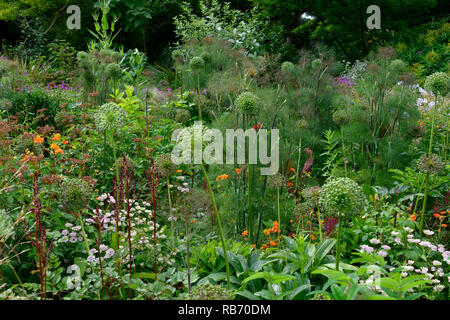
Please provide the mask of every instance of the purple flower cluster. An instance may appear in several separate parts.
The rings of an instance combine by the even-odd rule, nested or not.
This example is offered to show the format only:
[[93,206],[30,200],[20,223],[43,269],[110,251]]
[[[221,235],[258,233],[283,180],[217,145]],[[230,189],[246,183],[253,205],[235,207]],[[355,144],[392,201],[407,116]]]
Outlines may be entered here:
[[341,86],[346,86],[350,88],[354,87],[354,86],[358,83],[350,78],[345,78],[341,76],[342,77],[336,77],[334,80],[335,84]]
[[[44,91],[44,89],[46,93],[48,93],[52,90],[69,90],[70,88],[64,81],[61,81],[61,84],[52,86],[49,84],[45,87],[41,87],[41,90]],[[31,90],[30,86],[26,86],[25,88],[20,87],[18,88],[18,92],[20,95],[23,91],[27,92],[30,92]],[[34,86],[38,86],[38,84],[36,83],[32,85]]]

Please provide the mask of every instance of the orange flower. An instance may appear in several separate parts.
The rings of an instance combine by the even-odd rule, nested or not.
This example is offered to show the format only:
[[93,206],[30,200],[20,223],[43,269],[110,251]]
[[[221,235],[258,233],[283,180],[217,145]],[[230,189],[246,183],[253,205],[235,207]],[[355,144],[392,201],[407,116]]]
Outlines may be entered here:
[[252,244],[251,246],[252,248],[256,248],[256,244]]
[[447,224],[443,224],[440,226],[444,227],[447,227]]
[[434,213],[433,216],[435,216],[437,218],[441,218],[441,215],[437,213]]
[[266,229],[265,231],[264,229],[264,234],[267,235],[269,235],[271,231],[271,229]]
[[314,240],[316,238],[314,234],[311,234],[311,239]]
[[288,169],[293,172],[295,173],[293,174],[296,174],[296,170],[295,169],[291,167],[291,168]]
[[272,246],[276,246],[277,245],[272,239],[270,242],[271,247]]
[[269,247],[265,244],[263,244],[263,247],[267,249]]
[[236,174],[239,174],[241,170],[242,169],[236,168],[235,167]]
[[423,125],[423,121],[420,122],[420,127],[424,126]]
[[410,216],[410,220],[413,221],[417,220],[416,219],[416,215],[414,214]]
[[274,227],[278,227],[279,225],[280,224],[276,221],[274,221],[273,224]]
[[50,145],[50,149],[51,148],[54,150],[56,150],[60,148],[57,144],[53,143]]
[[293,183],[292,182],[288,182],[287,185],[288,187],[292,187],[293,185]]
[[37,144],[41,144],[44,140],[44,138],[43,138],[38,134],[34,139],[33,137],[33,142]]
[[242,236],[246,237],[248,234],[248,230],[244,230],[241,234],[242,234]]
[[182,170],[176,170],[177,173],[182,173]]
[[60,148],[56,150],[55,151],[55,155],[59,153],[62,155],[64,154],[64,151]]
[[196,224],[196,220],[192,220],[192,223]]
[[63,140],[62,143],[64,145],[65,145],[69,142],[67,140]]
[[53,138],[51,139],[54,141],[59,141],[61,139],[61,135],[59,134],[55,134]]
[[216,181],[221,180],[219,179],[225,180],[229,177],[228,176],[227,174],[222,174],[224,175],[219,175],[216,179]]

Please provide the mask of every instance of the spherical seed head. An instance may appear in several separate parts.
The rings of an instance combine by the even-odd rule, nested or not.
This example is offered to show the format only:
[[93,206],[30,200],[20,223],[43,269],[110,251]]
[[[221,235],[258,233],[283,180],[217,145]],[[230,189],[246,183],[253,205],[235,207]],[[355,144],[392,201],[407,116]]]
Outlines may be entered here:
[[13,104],[12,104],[11,100],[3,98],[4,99],[0,99],[0,109],[7,111],[8,111],[12,108]]
[[299,202],[294,209],[293,213],[296,218],[299,218],[309,213],[312,208],[305,202]]
[[203,67],[204,67],[205,63],[204,59],[198,56],[194,56],[190,61],[190,65],[192,69],[199,69]]
[[119,64],[115,63],[111,63],[109,64],[108,64],[105,70],[107,77],[112,79],[115,80],[119,80],[122,76],[122,70]]
[[314,207],[316,207],[318,203],[320,198],[321,188],[320,186],[314,186],[316,187],[311,187],[304,190],[303,190],[302,194],[309,206]]
[[174,173],[176,170],[176,165],[172,162],[170,154],[163,154],[156,160],[155,165],[155,166],[157,170],[162,176],[167,177]]
[[320,67],[321,63],[322,63],[321,59],[316,59],[312,61],[311,64],[311,65],[313,69],[318,69],[316,68]]
[[309,127],[309,123],[305,120],[304,119],[300,119],[297,123],[297,127],[300,129],[307,129]]
[[329,214],[338,217],[346,217],[359,214],[367,204],[367,200],[360,186],[354,181],[348,178],[341,177],[339,178],[331,178],[322,188],[319,200],[319,206]]
[[211,54],[205,51],[203,52],[202,52],[200,56],[204,61],[205,63],[209,63],[211,60]]
[[286,185],[286,180],[284,176],[282,174],[278,173],[276,174],[271,176],[270,179],[270,184],[271,186],[276,188],[281,187]]
[[110,132],[114,132],[119,129],[123,128],[126,123],[127,116],[125,111],[118,105],[112,102],[109,102],[99,107],[95,114],[94,113],[94,118],[95,124],[98,130],[102,132],[106,131]]
[[190,110],[182,109],[178,109],[177,112],[175,116],[175,121],[182,123],[183,123],[190,119],[191,115],[189,111]]
[[340,109],[334,112],[332,117],[333,121],[334,122],[339,125],[341,125],[346,124],[349,120],[346,110],[342,109]]
[[431,91],[435,94],[439,94],[443,96],[446,96],[449,90],[450,84],[450,79],[446,73],[442,72],[436,72],[427,77],[425,81],[425,89]]
[[83,62],[88,60],[88,55],[87,53],[83,51],[79,51],[77,54],[77,59],[79,62]]
[[87,182],[83,180],[76,178],[71,178],[73,179],[68,179],[62,183],[61,190],[61,195],[62,199],[61,202],[64,210],[69,211],[76,212],[81,209],[85,208],[91,197],[91,191]]
[[284,61],[281,66],[281,70],[286,73],[293,74],[295,74],[296,70],[296,69],[295,65],[292,62],[288,61]]
[[425,154],[417,161],[417,166],[419,171],[423,173],[430,174],[436,174],[440,172],[444,167],[444,163],[441,160],[436,154],[432,154],[429,156]]
[[[127,155],[125,155],[125,159],[126,167],[127,172],[132,171],[136,168],[136,164],[132,158],[131,158]],[[123,156],[122,156],[117,159],[117,165],[119,169],[119,170],[123,170],[124,162]],[[112,167],[115,168],[115,167],[116,166]]]
[[183,56],[183,52],[181,50],[177,49],[173,50],[171,55],[173,60],[177,60],[179,58]]
[[257,114],[259,110],[259,104],[260,102],[258,97],[252,93],[250,92],[243,92],[236,98],[235,103],[236,109],[243,114]]
[[402,60],[398,59],[394,59],[390,64],[390,69],[394,71],[400,72],[404,70],[405,66],[405,64]]

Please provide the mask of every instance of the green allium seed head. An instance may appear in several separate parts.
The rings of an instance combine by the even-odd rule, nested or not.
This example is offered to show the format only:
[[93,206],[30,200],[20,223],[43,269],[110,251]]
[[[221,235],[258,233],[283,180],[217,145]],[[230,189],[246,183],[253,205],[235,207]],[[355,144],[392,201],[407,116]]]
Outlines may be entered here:
[[106,131],[110,132],[114,132],[124,127],[126,123],[127,117],[126,113],[117,103],[109,102],[99,107],[97,111],[95,112],[94,117],[95,124],[98,130],[102,132]]
[[284,61],[281,66],[281,70],[286,73],[293,74],[295,74],[296,70],[296,69],[295,65],[292,62],[288,61]]
[[302,129],[307,129],[309,127],[309,123],[305,120],[304,119],[300,119],[297,123],[297,128]]
[[312,61],[311,64],[311,65],[313,69],[318,69],[316,68],[320,67],[321,63],[322,63],[321,59],[316,59]]
[[308,188],[304,190],[303,189],[302,195],[305,199],[307,204],[312,208],[317,207],[320,198],[321,188],[320,186],[316,186]]
[[319,200],[319,206],[329,214],[339,217],[343,217],[360,214],[365,207],[367,202],[366,196],[364,194],[361,187],[354,181],[348,178],[341,177],[339,178],[331,178],[322,188]]
[[243,114],[257,114],[259,110],[259,107],[260,101],[258,97],[252,93],[247,91],[242,93],[236,98],[235,102],[235,106],[237,110]]
[[71,178],[63,182],[61,188],[61,194],[62,198],[61,202],[64,210],[69,211],[76,212],[85,207],[89,201],[91,196],[91,191],[87,182],[83,180],[76,178]]
[[199,69],[204,67],[205,63],[204,59],[198,56],[194,56],[190,61],[190,67],[193,69]]
[[[126,162],[126,166],[127,172],[132,171],[136,168],[136,164],[132,158],[131,158],[127,155],[125,155]],[[122,156],[118,158],[116,163],[120,171],[124,169],[123,167],[124,163],[123,156]],[[114,165],[113,170],[115,167]]]
[[182,109],[178,109],[175,116],[175,121],[182,123],[183,123],[190,119],[191,115],[189,111],[190,110]]
[[80,62],[84,62],[88,61],[88,57],[89,57],[87,53],[83,51],[79,51],[77,54],[77,60]]
[[450,79],[446,73],[442,72],[436,72],[427,77],[425,83],[425,89],[431,91],[435,94],[439,94],[443,96],[446,96],[449,90],[450,84]]
[[444,163],[441,160],[436,154],[432,154],[429,156],[425,154],[417,161],[417,166],[419,171],[423,173],[430,174],[436,174],[440,172],[444,167]]
[[395,71],[399,72],[403,71],[405,67],[405,63],[402,60],[398,59],[394,59],[390,64],[390,69]]
[[305,215],[310,213],[310,210],[313,209],[312,207],[307,204],[309,203],[303,202],[299,202],[294,209],[293,213],[296,218],[300,218]]
[[11,101],[8,99],[3,99],[5,98],[1,99],[0,100],[0,109],[7,111],[9,111],[12,107],[13,106]]
[[120,79],[122,75],[122,71],[121,67],[118,64],[114,63],[110,63],[112,64],[108,64],[105,70],[107,77],[112,79],[114,80],[118,80]]
[[202,52],[200,56],[204,61],[206,63],[212,62],[211,61],[211,54],[205,51],[203,52]]
[[182,50],[176,49],[172,51],[172,55],[171,55],[173,60],[176,60],[182,57],[183,55],[183,54]]
[[349,117],[345,109],[340,109],[334,112],[332,117],[333,121],[334,122],[339,125],[342,125],[348,123],[349,119]]
[[270,179],[270,185],[275,188],[282,187],[286,185],[286,181],[285,177],[282,174],[278,173],[276,174],[271,176]]
[[168,177],[174,173],[175,173],[177,166],[172,162],[171,158],[171,154],[163,154],[155,161],[155,166],[158,172],[164,177]]
[[191,293],[187,295],[187,300],[233,300],[234,298],[233,294],[226,289],[218,285],[214,285],[207,283],[196,287]]

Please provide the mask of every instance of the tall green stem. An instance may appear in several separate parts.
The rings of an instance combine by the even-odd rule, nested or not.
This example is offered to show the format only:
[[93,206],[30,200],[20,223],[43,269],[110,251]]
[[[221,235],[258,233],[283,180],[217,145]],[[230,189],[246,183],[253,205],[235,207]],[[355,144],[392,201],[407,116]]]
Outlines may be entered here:
[[224,236],[221,223],[221,219],[217,209],[217,207],[214,194],[205,168],[203,163],[202,162],[201,167],[204,175],[210,192],[211,199],[216,216],[218,229],[221,240],[224,253],[226,270],[227,280],[227,289],[230,290],[230,274],[228,258],[226,245]]
[[429,173],[426,173],[425,180],[425,186],[424,195],[423,206],[421,215],[420,228],[420,234],[422,234],[424,219],[427,202],[428,192],[428,187],[429,187],[428,183]]
[[318,221],[319,233],[320,241],[322,241],[322,231],[321,220],[320,209],[318,209],[317,213]]
[[200,90],[200,86],[199,75],[199,71],[197,71],[197,100],[199,111],[199,120],[202,121],[202,112],[201,107]]
[[[168,175],[166,179],[167,181],[168,201],[169,203],[169,216],[173,215],[172,214],[172,206],[170,190],[169,183],[170,183],[169,178],[169,176]],[[172,249],[176,248],[175,247],[175,243],[174,228],[174,223],[172,218],[171,221],[171,231]]]
[[78,211],[78,215],[80,222],[82,232],[88,255],[90,254],[90,251],[85,230],[84,225],[82,220],[80,211]]
[[431,132],[429,146],[429,156],[431,155],[432,151],[432,144],[434,135],[435,119],[435,115],[437,107],[437,102],[438,104],[437,97],[437,93],[435,96],[435,105],[433,106],[432,121],[431,128]]
[[342,218],[340,216],[338,219],[338,232],[337,239],[336,256],[336,270],[340,271],[339,270],[340,254],[340,243],[341,233],[342,225],[341,227],[342,222]]

